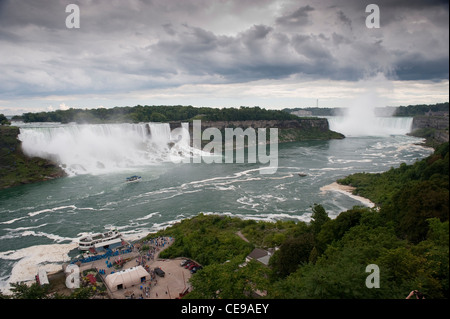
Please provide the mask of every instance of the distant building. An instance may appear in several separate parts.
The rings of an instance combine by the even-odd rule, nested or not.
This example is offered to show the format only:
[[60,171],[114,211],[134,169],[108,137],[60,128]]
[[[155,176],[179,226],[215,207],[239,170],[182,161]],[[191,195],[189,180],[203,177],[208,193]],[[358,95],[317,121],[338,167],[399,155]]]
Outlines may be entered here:
[[247,263],[251,261],[252,260],[256,260],[267,266],[268,266],[271,255],[272,254],[268,251],[262,249],[256,248],[246,257],[246,261]]
[[302,116],[312,116],[312,112],[311,111],[303,110],[297,110],[299,111],[294,111],[290,114],[296,115],[301,117]]

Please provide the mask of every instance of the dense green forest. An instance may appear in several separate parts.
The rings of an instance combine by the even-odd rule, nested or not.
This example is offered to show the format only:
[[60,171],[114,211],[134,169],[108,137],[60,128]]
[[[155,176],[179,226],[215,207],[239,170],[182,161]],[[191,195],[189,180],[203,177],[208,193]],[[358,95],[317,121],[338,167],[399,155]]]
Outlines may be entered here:
[[180,105],[172,106],[161,105],[157,106],[145,106],[139,105],[132,107],[117,107],[109,109],[104,108],[90,109],[76,109],[60,110],[49,112],[25,113],[21,116],[13,117],[13,120],[21,120],[25,122],[56,122],[67,123],[71,122],[84,123],[99,123],[132,122],[134,123],[143,122],[190,121],[196,119],[207,121],[232,121],[255,120],[281,120],[298,119],[298,117],[282,111],[264,109],[257,106],[253,107],[228,108],[216,109],[218,108],[184,106]]
[[[254,120],[282,120],[297,119],[298,117],[289,113],[294,111],[303,110],[311,111],[313,116],[330,116],[342,114],[345,108],[321,108],[317,107],[303,108],[286,108],[282,110],[269,110],[255,106],[254,107],[242,106],[239,108],[223,108],[199,107],[176,105],[171,105],[147,106],[138,105],[133,107],[127,106],[123,107],[88,109],[79,109],[71,108],[67,110],[60,110],[48,112],[25,113],[20,116],[14,116],[12,120],[21,120],[25,122],[56,122],[67,123],[71,122],[84,123],[149,122],[188,121],[195,119],[200,119],[206,121],[231,121]],[[412,116],[423,115],[430,111],[435,112],[449,112],[449,102],[431,105],[412,105],[396,107],[393,116]],[[388,110],[384,113],[392,114],[392,107],[378,108],[380,113],[383,114],[383,109]]]
[[426,238],[428,228],[426,219],[435,217],[444,220],[448,219],[449,209],[449,146],[448,142],[438,147],[432,155],[411,165],[401,164],[399,168],[392,168],[387,172],[375,174],[363,173],[354,174],[338,181],[339,183],[356,187],[355,194],[368,198],[380,206],[380,213],[387,220],[395,222],[398,235],[416,243]]
[[433,105],[429,105],[425,104],[415,105],[401,106],[397,108],[395,114],[394,112],[394,116],[406,116],[411,117],[421,115],[425,115],[428,111],[435,112],[449,112],[449,102],[444,102],[446,103],[438,103]]
[[[191,280],[194,290],[185,298],[253,298],[255,291],[264,291],[267,298],[369,298],[404,299],[412,289],[418,289],[429,298],[449,298],[449,245],[448,204],[449,200],[448,173],[449,160],[448,143],[438,147],[433,155],[412,165],[403,165],[381,174],[355,174],[339,182],[355,185],[358,193],[368,197],[379,204],[376,208],[355,207],[338,215],[335,219],[330,219],[322,205],[313,205],[311,222],[278,221],[274,223],[203,214],[182,221],[159,234],[176,237],[175,243],[162,253],[162,257],[189,257],[204,265],[203,269],[193,276]],[[254,260],[243,267],[245,257],[255,248],[279,247],[270,259],[269,268]],[[378,265],[380,274],[380,288],[368,288],[365,283],[369,274],[365,268],[371,264]],[[249,244],[236,235],[238,230],[248,239]]]

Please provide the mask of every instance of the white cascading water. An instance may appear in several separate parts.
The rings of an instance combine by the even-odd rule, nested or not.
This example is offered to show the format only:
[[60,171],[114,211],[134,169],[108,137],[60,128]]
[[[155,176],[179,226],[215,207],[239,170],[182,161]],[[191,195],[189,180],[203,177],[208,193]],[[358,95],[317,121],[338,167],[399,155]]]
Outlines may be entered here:
[[343,134],[346,136],[376,136],[403,135],[409,133],[411,130],[413,118],[411,117],[377,117],[375,114],[376,107],[384,106],[385,101],[382,101],[375,91],[369,91],[360,96],[346,109],[346,113],[342,116],[327,117],[330,129]]
[[[171,132],[169,124],[165,123],[141,123],[139,124],[73,124],[45,127],[21,127],[19,138],[22,143],[23,151],[28,155],[50,159],[60,164],[69,175],[88,174],[98,174],[150,165],[157,163],[191,156],[192,150],[189,144],[189,131],[175,130]],[[183,124],[184,129],[188,128]]]
[[335,117],[327,117],[330,129],[331,130],[341,133],[348,137],[361,136],[377,136],[400,135],[404,135],[411,132],[413,117],[367,117],[363,116],[359,117],[351,116],[337,116]]

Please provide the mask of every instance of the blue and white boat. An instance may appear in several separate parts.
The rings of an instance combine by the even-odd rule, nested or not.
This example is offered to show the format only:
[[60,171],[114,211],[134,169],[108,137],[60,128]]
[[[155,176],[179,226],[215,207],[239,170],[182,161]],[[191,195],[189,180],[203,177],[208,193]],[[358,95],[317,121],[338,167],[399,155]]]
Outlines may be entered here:
[[103,233],[89,234],[85,236],[80,238],[78,242],[78,246],[79,250],[84,250],[97,249],[105,247],[109,247],[111,245],[116,244],[120,244],[122,241],[121,235],[119,231],[115,229],[112,229],[108,231]]

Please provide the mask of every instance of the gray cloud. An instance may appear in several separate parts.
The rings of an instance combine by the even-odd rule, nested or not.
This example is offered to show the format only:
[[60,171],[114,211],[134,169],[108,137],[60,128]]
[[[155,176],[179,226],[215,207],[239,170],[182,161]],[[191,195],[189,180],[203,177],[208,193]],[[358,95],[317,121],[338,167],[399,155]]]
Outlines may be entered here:
[[350,19],[351,18],[348,18],[342,10],[339,10],[337,13],[339,19],[343,24],[348,26],[351,30],[352,28],[352,23]]
[[276,19],[276,23],[282,25],[294,27],[306,25],[310,23],[309,18],[309,12],[315,11],[314,10],[314,8],[309,5],[307,5],[299,8],[293,12],[279,17]]
[[286,78],[296,75],[310,78],[355,81],[380,72],[393,79],[408,80],[448,80],[448,3],[439,1],[379,1],[382,27],[378,30],[365,28],[365,5],[358,0],[342,1],[323,1],[299,6],[297,1],[227,1],[191,0],[152,1],[130,0],[126,1],[86,0],[76,1],[81,11],[81,29],[65,28],[67,1],[47,0],[36,1],[16,0],[5,0],[0,2],[0,99],[18,96],[42,96],[54,94],[94,94],[179,86],[185,84],[244,83],[248,81]]

